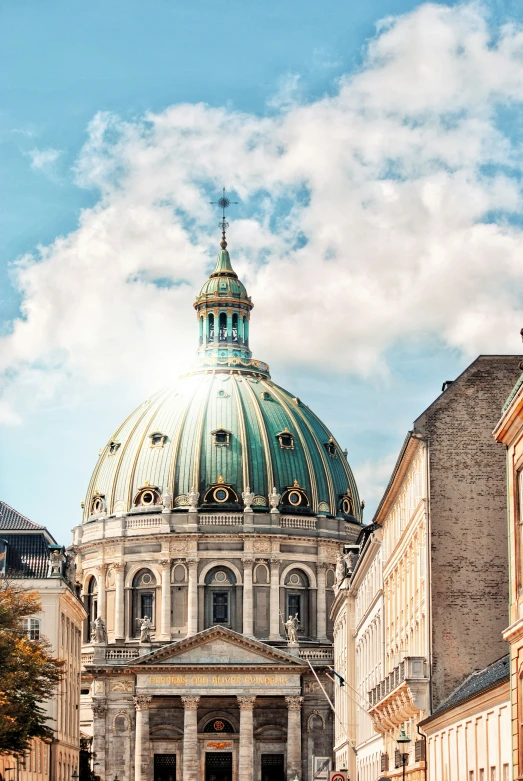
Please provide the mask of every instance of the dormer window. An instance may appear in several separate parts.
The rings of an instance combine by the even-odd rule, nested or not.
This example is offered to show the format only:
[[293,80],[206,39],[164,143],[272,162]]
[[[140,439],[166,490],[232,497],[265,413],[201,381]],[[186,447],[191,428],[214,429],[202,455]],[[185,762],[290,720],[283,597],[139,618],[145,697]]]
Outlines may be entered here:
[[230,443],[230,432],[229,432],[223,428],[220,428],[212,432],[211,432],[213,437],[215,446],[228,446]]
[[133,506],[152,506],[160,504],[160,494],[156,486],[151,486],[146,483],[144,487],[139,490],[134,499]]
[[90,515],[98,515],[105,512],[105,497],[102,495],[96,492],[91,502],[90,511]]
[[309,500],[307,495],[303,488],[301,488],[297,480],[294,480],[293,485],[285,489],[282,496],[282,505],[289,505],[293,507],[309,507]]
[[341,504],[340,508],[342,512],[347,515],[354,515],[354,505],[352,495],[350,489],[347,489],[346,494],[342,497]]
[[271,398],[270,393],[266,391],[262,391],[261,396],[263,400],[268,400]]
[[329,441],[325,443],[325,446],[330,457],[336,457],[337,454],[336,445],[332,436],[329,439]]
[[149,434],[150,442],[150,447],[163,447],[168,436],[157,430],[155,430]]
[[276,435],[279,441],[281,449],[294,449],[294,435],[286,428],[277,434]]
[[121,443],[116,441],[111,441],[109,444],[109,455],[114,455],[117,451],[119,448]]

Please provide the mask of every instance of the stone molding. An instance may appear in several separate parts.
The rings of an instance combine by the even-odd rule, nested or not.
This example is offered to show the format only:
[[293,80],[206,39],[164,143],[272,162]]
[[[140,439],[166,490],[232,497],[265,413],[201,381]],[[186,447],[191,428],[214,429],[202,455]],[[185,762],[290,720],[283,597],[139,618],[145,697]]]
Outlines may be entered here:
[[237,700],[239,704],[240,711],[247,710],[253,710],[256,698],[256,696],[237,696]]
[[133,698],[134,703],[137,711],[149,710],[152,697],[144,695],[138,695]]
[[289,711],[300,711],[304,698],[301,696],[290,695],[292,696],[285,696],[285,700]]
[[200,700],[200,696],[182,696],[181,699],[185,710],[196,711]]
[[96,699],[92,701],[92,706],[93,716],[96,718],[104,718],[108,708],[107,703],[105,699]]
[[420,714],[427,711],[428,703],[428,681],[413,681],[404,681],[394,692],[369,710],[376,731],[383,734],[387,732],[396,730],[405,722],[414,717],[419,718]]

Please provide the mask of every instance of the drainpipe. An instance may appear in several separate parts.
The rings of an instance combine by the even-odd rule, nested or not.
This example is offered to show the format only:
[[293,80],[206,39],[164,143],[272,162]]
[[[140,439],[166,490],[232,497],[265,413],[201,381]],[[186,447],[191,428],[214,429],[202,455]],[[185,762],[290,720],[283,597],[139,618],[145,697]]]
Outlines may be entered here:
[[420,731],[420,727],[418,723],[417,728],[418,735],[423,739],[424,743],[424,757],[425,755],[424,764],[424,769],[423,767],[424,775],[424,781],[427,781],[428,759],[427,760],[428,755],[427,746],[427,736]]

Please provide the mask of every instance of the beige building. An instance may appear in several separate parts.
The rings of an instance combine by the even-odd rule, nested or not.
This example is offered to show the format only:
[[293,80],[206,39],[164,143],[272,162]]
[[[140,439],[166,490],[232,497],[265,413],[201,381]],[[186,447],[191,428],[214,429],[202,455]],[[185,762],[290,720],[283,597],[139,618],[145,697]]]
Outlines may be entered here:
[[[38,593],[41,603],[41,611],[25,621],[28,634],[33,640],[44,636],[49,641],[53,655],[64,661],[63,674],[56,695],[45,703],[49,726],[56,732],[50,745],[37,739],[32,741],[31,749],[19,764],[14,757],[3,757],[0,771],[6,781],[70,781],[72,772],[79,768],[79,713],[81,658],[81,632],[86,613],[75,589],[74,567],[71,560],[65,556],[63,550],[44,527],[32,522],[4,503],[0,501],[0,535],[6,550],[4,576]],[[17,771],[6,771],[6,768],[15,767]]]
[[[361,646],[362,614],[371,625],[376,611],[382,626],[382,637],[378,631],[372,643],[383,643],[383,675],[374,683],[369,675],[378,668],[379,650],[363,650],[364,665],[356,663],[354,688],[360,695],[366,690],[368,713],[384,744],[379,772],[394,779],[402,775],[402,753],[408,754],[405,772],[410,781],[424,781],[427,770],[425,741],[417,728],[474,671],[488,667],[507,652],[502,633],[506,624],[506,598],[508,571],[506,552],[506,498],[505,457],[491,436],[502,406],[519,373],[519,359],[514,356],[480,356],[454,382],[445,383],[443,392],[416,421],[403,446],[388,485],[373,520],[372,528],[381,528],[381,578],[375,578],[370,594],[361,601],[371,606],[366,614],[356,613],[355,600],[347,597],[346,618],[350,643]],[[359,567],[370,567],[372,557],[366,551],[366,537],[362,534],[360,559],[348,583],[347,594],[361,589]],[[411,742],[401,750],[396,741],[403,726]],[[345,609],[340,608],[335,619],[335,634]],[[335,643],[335,667],[340,661]],[[342,599],[337,593],[335,609]]]
[[426,719],[419,726],[427,738],[427,781],[511,781],[511,729],[509,679],[509,657],[505,656],[483,670],[474,672]]
[[506,446],[508,498],[508,522],[510,569],[509,594],[509,625],[505,629],[504,638],[510,645],[511,673],[511,693],[512,711],[511,715],[512,757],[514,779],[523,779],[523,544],[522,540],[523,518],[523,374],[516,384],[505,405],[502,416],[494,432],[496,440]]

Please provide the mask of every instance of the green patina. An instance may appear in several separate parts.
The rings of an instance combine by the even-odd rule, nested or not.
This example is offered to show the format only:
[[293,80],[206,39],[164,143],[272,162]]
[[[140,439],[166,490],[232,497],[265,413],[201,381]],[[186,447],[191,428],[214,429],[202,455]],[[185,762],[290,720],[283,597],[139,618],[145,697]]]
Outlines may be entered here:
[[[135,410],[116,431],[102,453],[92,477],[85,505],[85,521],[90,517],[90,502],[96,491],[105,497],[107,513],[128,512],[141,488],[148,485],[173,494],[174,508],[183,509],[186,496],[193,486],[200,494],[200,503],[210,488],[222,480],[240,497],[248,485],[255,496],[254,508],[263,512],[269,509],[268,497],[274,486],[280,494],[295,484],[304,492],[308,502],[307,513],[341,516],[343,497],[352,497],[354,517],[361,520],[357,488],[345,454],[324,425],[309,408],[271,380],[268,365],[253,358],[248,343],[248,325],[253,303],[233,269],[227,249],[218,252],[217,265],[194,303],[198,318],[200,369],[181,377],[176,387],[160,391]],[[162,435],[160,446],[154,446],[153,432]],[[226,441],[220,443],[215,433],[222,430]],[[111,450],[111,442],[119,442],[118,448]]]

